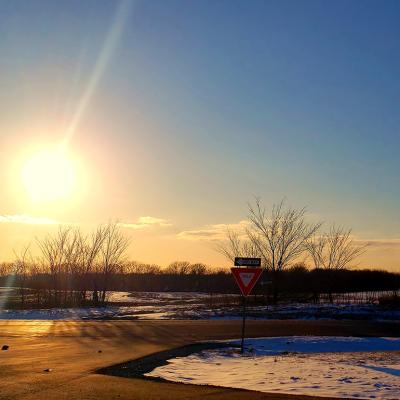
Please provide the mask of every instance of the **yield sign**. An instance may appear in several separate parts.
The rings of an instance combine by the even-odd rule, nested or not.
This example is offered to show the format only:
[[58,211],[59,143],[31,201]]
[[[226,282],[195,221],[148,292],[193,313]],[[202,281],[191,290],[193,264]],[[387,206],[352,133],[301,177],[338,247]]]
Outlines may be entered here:
[[234,277],[244,297],[245,296],[249,295],[262,273],[264,269],[258,268],[231,268]]

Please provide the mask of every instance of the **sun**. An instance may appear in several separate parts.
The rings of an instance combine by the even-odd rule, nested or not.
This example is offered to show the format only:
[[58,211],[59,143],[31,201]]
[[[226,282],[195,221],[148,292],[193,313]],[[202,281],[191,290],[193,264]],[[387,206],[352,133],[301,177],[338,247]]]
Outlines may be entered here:
[[23,184],[31,200],[37,203],[53,202],[68,197],[73,193],[76,181],[76,168],[72,159],[63,147],[56,147],[41,150],[29,156],[23,165],[21,173]]

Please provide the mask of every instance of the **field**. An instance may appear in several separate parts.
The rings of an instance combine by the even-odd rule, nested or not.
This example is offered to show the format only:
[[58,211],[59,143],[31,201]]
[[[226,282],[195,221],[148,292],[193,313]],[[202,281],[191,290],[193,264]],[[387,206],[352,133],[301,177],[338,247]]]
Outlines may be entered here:
[[[239,295],[199,293],[192,292],[108,292],[108,307],[64,308],[32,309],[19,310],[9,309],[0,309],[0,319],[57,320],[81,320],[104,319],[127,320],[159,320],[236,319],[241,319],[241,300]],[[282,303],[275,306],[267,305],[252,304],[250,299],[248,310],[248,317],[252,319],[358,319],[381,320],[398,320],[400,316],[399,310],[380,307],[377,303],[377,298],[388,293],[385,292],[362,293],[350,293],[337,295],[333,304],[323,301],[319,304],[290,302]],[[0,288],[0,306],[1,304],[1,296],[11,296],[16,293],[18,289]]]

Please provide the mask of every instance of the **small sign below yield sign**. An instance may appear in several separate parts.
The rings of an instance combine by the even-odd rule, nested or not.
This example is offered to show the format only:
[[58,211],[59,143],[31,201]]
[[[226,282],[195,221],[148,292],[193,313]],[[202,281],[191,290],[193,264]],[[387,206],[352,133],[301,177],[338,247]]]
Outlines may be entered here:
[[243,296],[248,296],[254,287],[261,275],[264,269],[258,268],[231,268],[232,273],[241,291]]

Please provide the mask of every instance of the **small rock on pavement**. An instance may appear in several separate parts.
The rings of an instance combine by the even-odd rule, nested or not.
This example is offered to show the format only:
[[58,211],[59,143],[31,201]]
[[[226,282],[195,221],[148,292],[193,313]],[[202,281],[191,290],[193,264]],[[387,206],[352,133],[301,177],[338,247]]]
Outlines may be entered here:
[[44,372],[51,372],[54,370],[50,368],[46,368],[48,369],[44,369]]
[[5,351],[9,349],[9,346],[7,345],[3,345],[1,349],[3,351]]
[[102,350],[98,350],[98,353],[102,353]]

